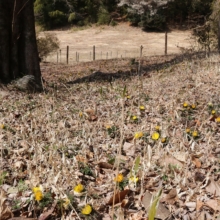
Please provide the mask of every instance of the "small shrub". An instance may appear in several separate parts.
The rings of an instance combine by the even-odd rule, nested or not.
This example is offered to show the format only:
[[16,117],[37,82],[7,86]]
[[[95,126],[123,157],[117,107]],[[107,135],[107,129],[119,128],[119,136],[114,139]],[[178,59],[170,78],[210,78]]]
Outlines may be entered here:
[[44,33],[44,35],[43,37],[39,37],[38,35],[37,39],[38,51],[40,59],[44,60],[50,53],[59,49],[59,41],[57,37],[50,33]]

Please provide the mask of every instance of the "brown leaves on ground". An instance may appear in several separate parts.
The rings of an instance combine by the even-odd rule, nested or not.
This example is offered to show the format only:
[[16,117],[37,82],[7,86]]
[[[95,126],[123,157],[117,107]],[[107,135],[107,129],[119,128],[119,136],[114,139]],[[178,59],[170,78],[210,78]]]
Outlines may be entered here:
[[[176,219],[209,219],[216,217],[220,214],[219,206],[220,198],[219,144],[220,125],[211,112],[215,109],[217,117],[220,111],[219,98],[219,77],[218,68],[209,65],[209,60],[201,57],[188,57],[184,60],[182,55],[177,57],[173,55],[164,57],[143,57],[142,68],[150,77],[137,76],[129,59],[105,60],[78,64],[73,66],[42,63],[42,73],[45,80],[45,92],[38,94],[27,94],[16,91],[12,85],[8,86],[9,91],[0,93],[0,145],[1,157],[0,188],[1,192],[0,203],[0,213],[1,219],[6,220],[12,218],[35,218],[45,219],[49,218],[66,219],[110,219],[114,216],[123,219],[147,219],[152,194],[156,194],[161,187],[163,191],[157,212],[157,219],[166,219],[170,214]],[[152,135],[158,125],[157,138],[153,140]],[[212,70],[212,78],[205,77]],[[120,178],[115,182],[116,176],[120,173]],[[96,79],[90,76],[95,71]],[[38,195],[32,191],[33,186],[37,191]],[[183,107],[184,102],[188,103],[188,107]],[[196,104],[196,108],[192,108],[190,104]]]

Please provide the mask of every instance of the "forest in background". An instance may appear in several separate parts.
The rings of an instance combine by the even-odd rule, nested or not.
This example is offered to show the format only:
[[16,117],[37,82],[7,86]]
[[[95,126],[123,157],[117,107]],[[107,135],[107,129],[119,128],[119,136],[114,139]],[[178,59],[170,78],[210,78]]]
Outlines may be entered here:
[[162,5],[159,1],[135,1],[101,0],[46,0],[35,0],[34,9],[37,23],[46,29],[51,29],[61,27],[68,25],[76,25],[81,26],[93,24],[95,23],[99,25],[107,24],[108,25],[115,25],[121,21],[129,21],[132,25],[141,27],[147,30],[153,30],[162,31],[171,25],[177,25],[181,26],[194,27],[199,24],[201,25],[205,23],[212,13],[213,5],[215,0],[185,0],[163,1]]

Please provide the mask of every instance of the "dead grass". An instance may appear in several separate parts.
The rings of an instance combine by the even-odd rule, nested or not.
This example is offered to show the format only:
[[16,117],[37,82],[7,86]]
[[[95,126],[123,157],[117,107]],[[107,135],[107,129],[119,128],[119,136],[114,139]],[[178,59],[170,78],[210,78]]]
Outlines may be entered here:
[[[127,59],[123,59],[83,63],[73,66],[59,65],[48,63],[42,63],[42,72],[44,80],[45,92],[40,94],[27,94],[16,91],[11,87],[1,95],[0,118],[1,168],[0,178],[1,188],[1,220],[9,219],[13,215],[30,217],[42,219],[112,219],[113,212],[116,219],[147,219],[147,211],[150,204],[148,197],[149,192],[154,194],[163,189],[160,206],[164,210],[156,215],[160,219],[164,219],[169,215],[169,219],[201,219],[205,217],[209,219],[219,216],[220,184],[219,154],[220,150],[220,124],[216,121],[220,114],[220,77],[218,59],[216,55],[206,58],[199,54],[192,56],[147,57],[143,58],[141,76],[136,75],[137,63]],[[44,198],[37,203],[31,188],[42,185]],[[88,217],[80,213],[85,204],[91,204],[93,211]],[[160,138],[154,142],[151,137],[158,125]],[[74,193],[74,187],[80,183],[85,187],[83,192]],[[115,178],[119,172],[123,174],[124,180],[116,184],[115,192]],[[198,132],[198,136],[194,138],[191,133],[186,133],[187,128]],[[134,138],[135,132],[143,132],[143,136],[139,138]],[[162,137],[166,138],[166,143],[161,143]],[[216,109],[216,115],[211,113],[212,109]],[[182,107],[184,102],[188,104],[187,108]],[[144,111],[139,109],[140,105],[144,106]],[[68,197],[70,204],[64,205],[67,200]],[[138,176],[138,182],[133,181]],[[195,109],[190,107],[194,103]],[[139,118],[134,121],[133,116]]]

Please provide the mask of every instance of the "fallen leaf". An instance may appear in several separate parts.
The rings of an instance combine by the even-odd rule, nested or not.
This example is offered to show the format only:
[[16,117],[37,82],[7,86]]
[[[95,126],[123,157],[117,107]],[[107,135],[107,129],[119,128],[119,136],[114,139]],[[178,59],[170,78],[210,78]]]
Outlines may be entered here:
[[[170,215],[171,214],[169,210],[160,202],[159,201],[157,210],[156,215],[155,217],[163,220],[167,219]],[[149,211],[150,206],[152,197],[152,194],[148,192],[145,192],[145,193],[142,199],[142,202],[146,210]]]
[[209,207],[215,211],[216,213],[216,211],[220,211],[220,200],[217,200],[212,199],[208,200],[206,203],[205,201],[205,205]]
[[113,169],[113,165],[106,162],[101,162],[98,164],[100,168],[111,169]]
[[53,212],[57,204],[56,200],[52,205],[50,209],[47,211],[41,214],[39,218],[37,219],[40,220],[44,220],[48,219]]
[[211,178],[210,177],[210,182],[206,187],[206,191],[214,195],[219,196],[220,196],[220,187],[219,183],[215,181]]
[[165,166],[166,167],[170,165],[175,166],[178,168],[182,168],[183,166],[183,164],[178,160],[171,156],[165,156],[165,158],[160,158],[160,164],[161,166]]
[[162,199],[161,198],[161,202],[166,202],[172,205],[175,203],[177,195],[177,193],[176,189],[171,189],[167,195]]
[[199,200],[197,200],[196,205],[196,211],[201,211],[199,210],[203,207],[204,203]]
[[114,202],[114,205],[121,202],[125,199],[126,195],[131,191],[128,189],[125,190],[121,191],[122,192],[114,193],[116,194],[112,196],[108,202],[107,205],[113,205]]
[[192,157],[192,161],[193,163],[196,167],[197,168],[201,168],[201,162],[198,158],[194,157]]
[[129,156],[134,156],[135,152],[135,145],[127,142],[125,142],[123,146],[123,149],[126,155]]

